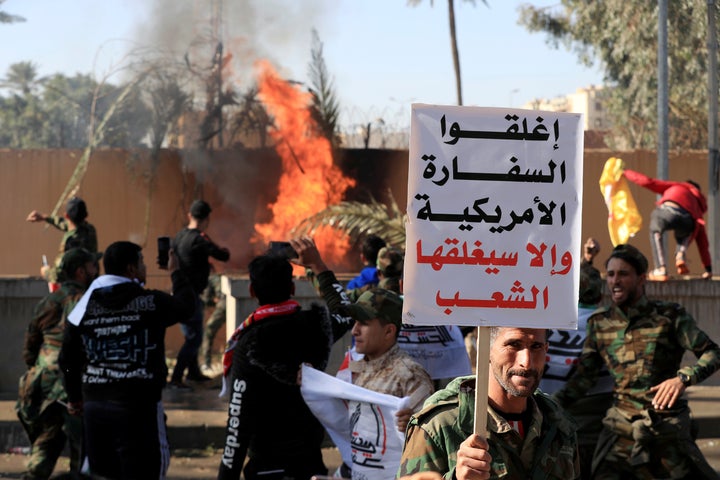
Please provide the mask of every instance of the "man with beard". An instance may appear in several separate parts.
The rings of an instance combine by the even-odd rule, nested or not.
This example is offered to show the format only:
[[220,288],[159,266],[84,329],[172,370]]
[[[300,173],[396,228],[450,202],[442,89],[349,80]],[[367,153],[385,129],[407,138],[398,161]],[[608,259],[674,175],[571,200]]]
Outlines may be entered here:
[[25,430],[32,446],[24,479],[46,479],[50,477],[67,441],[70,448],[70,471],[76,473],[81,469],[80,451],[82,436],[82,426],[80,418],[69,415],[65,406],[68,399],[62,380],[58,359],[66,326],[66,318],[92,281],[97,277],[97,262],[99,255],[82,248],[72,248],[65,252],[59,265],[58,279],[61,283],[60,289],[48,295],[37,306],[25,335],[23,354],[28,370],[20,379],[18,400],[16,406],[18,417]]
[[578,478],[580,473],[575,425],[551,399],[537,389],[544,367],[548,348],[547,330],[509,327],[491,327],[487,420],[488,428],[484,438],[473,433],[474,425],[475,376],[459,377],[425,401],[425,408],[412,417],[407,432],[398,477],[425,471],[438,472],[446,478],[461,480],[477,478],[539,478],[568,480]]
[[[632,245],[617,245],[606,263],[606,279],[613,305],[599,309],[588,319],[587,335],[576,373],[555,396],[561,405],[568,406],[580,399],[595,382],[602,366],[606,364],[614,381],[612,408],[607,411],[593,459],[593,479],[634,478],[719,478],[706,461],[691,436],[690,413],[687,402],[682,396],[688,386],[699,383],[714,373],[720,365],[720,348],[696,324],[693,318],[679,304],[649,300],[643,291],[647,278],[648,260]],[[698,360],[695,364],[681,367],[682,356],[686,350],[692,351]]]

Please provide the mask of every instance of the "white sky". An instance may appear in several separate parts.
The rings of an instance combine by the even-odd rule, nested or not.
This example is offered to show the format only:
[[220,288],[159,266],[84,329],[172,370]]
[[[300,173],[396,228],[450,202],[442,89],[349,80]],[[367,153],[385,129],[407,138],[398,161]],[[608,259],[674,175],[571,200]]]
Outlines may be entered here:
[[[404,0],[225,0],[223,28],[226,50],[236,53],[233,69],[251,72],[253,57],[268,57],[286,78],[305,81],[310,54],[312,28],[317,29],[324,46],[324,56],[343,109],[342,123],[357,125],[382,116],[390,125],[409,126],[410,103],[454,104],[456,99],[448,29],[446,0],[424,1],[418,6],[410,8]],[[212,0],[6,0],[0,8],[9,13],[24,16],[27,22],[0,25],[0,78],[4,77],[9,65],[21,61],[32,61],[37,65],[40,75],[88,73],[101,77],[135,45],[153,43],[160,36],[180,51],[186,51],[186,40],[201,27],[190,23],[208,12]],[[560,0],[487,0],[488,7],[478,0],[474,4],[456,0],[457,27],[462,73],[464,104],[469,105],[518,107],[537,97],[547,98],[574,92],[577,88],[602,83],[602,75],[598,70],[582,67],[571,52],[553,49],[546,44],[544,34],[530,34],[517,24],[519,4],[530,3],[540,6],[556,5]],[[183,3],[189,6],[190,14],[172,11]]]

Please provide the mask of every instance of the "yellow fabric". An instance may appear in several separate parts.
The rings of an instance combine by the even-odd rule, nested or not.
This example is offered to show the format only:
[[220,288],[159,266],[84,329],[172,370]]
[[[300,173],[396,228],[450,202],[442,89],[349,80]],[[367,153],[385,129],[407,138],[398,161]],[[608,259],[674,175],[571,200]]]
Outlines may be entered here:
[[601,191],[603,195],[610,214],[608,218],[608,229],[613,246],[625,243],[639,231],[642,225],[642,218],[637,208],[627,181],[623,175],[625,164],[620,158],[611,157],[606,162],[599,182]]

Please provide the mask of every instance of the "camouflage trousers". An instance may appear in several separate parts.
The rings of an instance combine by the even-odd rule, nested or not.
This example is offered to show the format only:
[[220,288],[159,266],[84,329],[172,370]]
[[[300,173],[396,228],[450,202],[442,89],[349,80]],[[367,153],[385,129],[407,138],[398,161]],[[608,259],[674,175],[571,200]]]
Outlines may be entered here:
[[617,407],[611,407],[603,421],[604,427],[599,437],[593,460],[593,478],[603,480],[648,479],[719,479],[720,477],[709,465],[690,435],[691,428],[690,413],[688,407],[663,411],[648,410],[643,412],[643,417],[629,421]]
[[82,422],[81,418],[69,415],[63,405],[55,404],[45,409],[40,416],[31,423],[21,421],[31,443],[31,450],[28,461],[26,473],[23,478],[28,479],[48,479],[51,475],[67,441],[70,448],[70,472],[79,472],[81,467]]
[[210,367],[212,363],[212,348],[215,337],[222,326],[224,326],[226,322],[226,303],[224,295],[217,303],[213,312],[209,318],[204,328],[203,339],[200,356],[201,361],[206,367]]

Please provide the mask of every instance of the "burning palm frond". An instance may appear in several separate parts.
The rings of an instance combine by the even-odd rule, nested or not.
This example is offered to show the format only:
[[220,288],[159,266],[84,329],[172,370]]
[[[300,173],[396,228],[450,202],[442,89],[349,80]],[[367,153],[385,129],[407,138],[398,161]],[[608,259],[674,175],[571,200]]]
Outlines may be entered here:
[[405,216],[398,207],[394,199],[390,196],[390,207],[371,198],[370,203],[348,201],[329,206],[323,210],[303,220],[291,232],[292,236],[312,235],[321,227],[330,227],[348,235],[353,243],[357,243],[361,237],[371,234],[378,235],[390,245],[404,249],[406,236],[405,229]]

